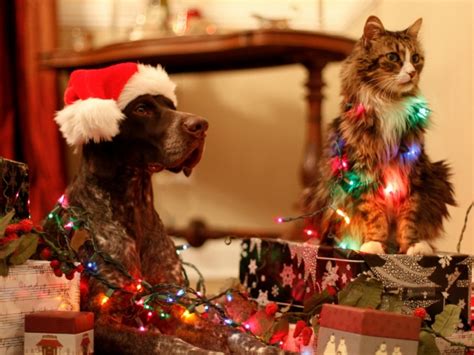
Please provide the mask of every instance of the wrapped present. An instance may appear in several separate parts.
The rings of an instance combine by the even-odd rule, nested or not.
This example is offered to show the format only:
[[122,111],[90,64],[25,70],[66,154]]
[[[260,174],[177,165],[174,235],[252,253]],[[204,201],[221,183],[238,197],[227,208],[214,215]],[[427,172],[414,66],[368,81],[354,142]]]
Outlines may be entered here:
[[[447,341],[437,336],[436,340],[436,344],[441,354],[442,355],[465,355],[466,352],[464,348],[460,346],[456,346],[451,344]],[[474,331],[469,331],[467,332],[462,332],[456,333],[448,337],[449,340],[457,343],[461,343],[465,345],[470,347],[474,347]]]
[[25,315],[25,327],[24,354],[57,354],[84,355],[93,354],[94,350],[94,335],[93,331],[94,323],[94,314],[90,312],[47,311],[43,311]]
[[370,355],[395,354],[416,355],[421,325],[421,318],[403,315],[395,313],[330,304],[325,304],[322,309],[319,321],[320,326],[318,336],[317,354],[321,355],[344,354],[359,354]]
[[28,260],[25,264],[12,267],[7,277],[0,277],[0,354],[23,354],[24,326],[24,316],[29,313],[42,310],[63,310],[78,311],[80,294],[79,289],[79,276],[70,281],[64,278],[59,278],[55,276],[48,262]]
[[10,160],[0,157],[0,216],[5,215],[9,210],[13,209],[16,211],[14,218],[19,219],[29,218],[29,182],[28,167],[26,164]]
[[385,294],[398,296],[403,302],[407,309],[413,310],[420,307],[426,308],[428,315],[428,321],[434,321],[434,316],[442,311],[447,303],[461,306],[461,319],[465,330],[469,329],[470,321],[470,284],[473,258],[467,255],[439,255],[421,256],[364,254],[349,250],[314,245],[307,243],[298,243],[280,240],[264,240],[253,238],[242,241],[242,251],[240,265],[240,282],[248,288],[249,294],[261,304],[273,301],[281,305],[291,304],[294,309],[302,308],[304,301],[330,287],[340,290],[344,288],[361,273],[366,272],[382,282]]

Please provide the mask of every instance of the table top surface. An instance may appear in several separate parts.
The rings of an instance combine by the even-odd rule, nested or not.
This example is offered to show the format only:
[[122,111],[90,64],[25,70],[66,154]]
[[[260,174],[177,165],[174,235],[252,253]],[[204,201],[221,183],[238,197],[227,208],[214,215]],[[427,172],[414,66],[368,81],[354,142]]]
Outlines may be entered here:
[[60,50],[40,54],[39,64],[44,68],[69,71],[79,68],[92,68],[127,61],[137,61],[148,64],[162,64],[169,73],[199,72],[267,67],[299,63],[308,66],[319,64],[323,66],[328,62],[342,60],[352,51],[355,41],[345,37],[315,32],[285,29],[260,29],[231,32],[224,34],[181,36],[174,36],[117,43],[83,52],[77,52]]

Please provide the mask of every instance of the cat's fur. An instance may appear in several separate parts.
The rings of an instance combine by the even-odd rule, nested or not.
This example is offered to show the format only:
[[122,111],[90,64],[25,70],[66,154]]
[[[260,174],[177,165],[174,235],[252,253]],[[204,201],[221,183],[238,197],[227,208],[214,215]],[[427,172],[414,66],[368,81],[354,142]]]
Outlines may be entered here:
[[[424,62],[424,54],[417,37],[422,21],[418,20],[406,30],[394,32],[385,30],[381,21],[374,15],[367,19],[363,35],[342,67],[342,115],[330,124],[324,155],[320,163],[320,172],[318,180],[310,191],[308,203],[308,212],[323,210],[314,216],[310,222],[322,237],[323,241],[350,242],[351,246],[361,247],[362,251],[374,253],[398,252],[412,254],[429,254],[433,251],[431,243],[442,234],[442,219],[448,217],[447,204],[454,205],[453,188],[448,180],[449,170],[444,162],[431,162],[424,150],[424,126],[409,124],[405,108],[408,101],[419,95],[418,83]],[[369,181],[366,189],[356,194],[343,192],[339,185],[343,183],[340,179],[346,172],[355,172]],[[338,207],[352,219],[348,225],[336,212]],[[410,148],[414,149],[412,155],[408,156]],[[334,158],[338,167],[334,169]]]

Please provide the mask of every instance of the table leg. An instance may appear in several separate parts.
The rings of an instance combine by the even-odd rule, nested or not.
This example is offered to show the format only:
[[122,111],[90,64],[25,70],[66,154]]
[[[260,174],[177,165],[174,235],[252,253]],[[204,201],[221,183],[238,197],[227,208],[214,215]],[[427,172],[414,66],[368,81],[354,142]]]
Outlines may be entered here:
[[321,156],[322,150],[321,112],[321,105],[323,97],[321,90],[324,85],[322,78],[322,70],[327,62],[315,60],[304,64],[308,72],[308,81],[306,82],[307,92],[306,100],[308,109],[307,114],[306,142],[304,148],[301,175],[302,184],[304,188],[311,186],[318,177],[318,163]]

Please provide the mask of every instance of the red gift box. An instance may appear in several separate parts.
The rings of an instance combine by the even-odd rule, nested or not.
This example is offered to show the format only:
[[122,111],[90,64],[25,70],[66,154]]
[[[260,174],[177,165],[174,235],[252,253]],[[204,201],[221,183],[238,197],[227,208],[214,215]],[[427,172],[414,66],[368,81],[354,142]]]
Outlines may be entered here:
[[403,315],[397,313],[329,304],[324,304],[320,315],[317,354],[335,354],[339,351],[347,354],[347,349],[351,349],[351,353],[358,354],[370,354],[389,353],[416,354],[421,324],[421,318]]
[[24,345],[25,353],[34,354],[54,353],[59,350],[63,353],[74,355],[93,354],[94,344],[93,332],[94,322],[94,314],[90,312],[45,311],[25,315],[25,340]]

